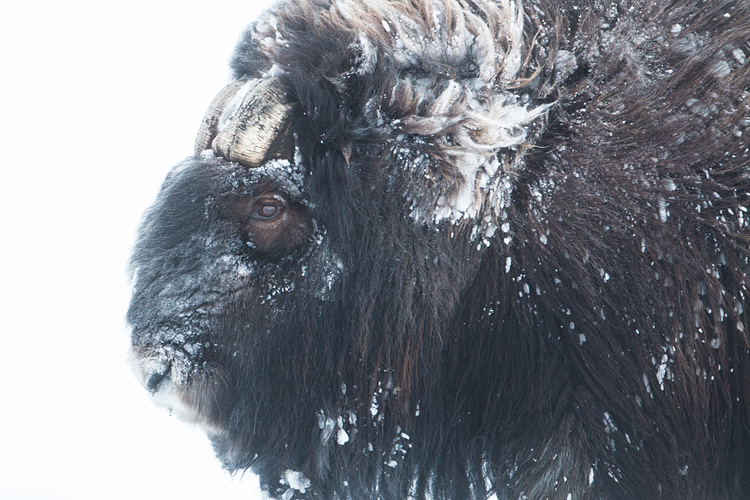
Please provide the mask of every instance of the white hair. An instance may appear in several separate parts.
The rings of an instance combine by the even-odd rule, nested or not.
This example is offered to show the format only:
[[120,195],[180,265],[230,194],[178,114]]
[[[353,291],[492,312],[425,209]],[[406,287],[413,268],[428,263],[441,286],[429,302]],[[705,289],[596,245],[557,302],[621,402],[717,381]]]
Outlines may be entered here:
[[[442,152],[442,160],[455,169],[449,179],[443,179],[438,196],[433,196],[429,206],[414,206],[413,215],[418,220],[438,222],[444,220],[485,219],[489,209],[494,220],[499,215],[511,185],[508,181],[520,164],[529,124],[544,114],[550,105],[528,106],[528,97],[519,91],[524,61],[524,15],[521,0],[444,0],[440,1],[332,0],[320,5],[313,0],[309,1],[310,12],[343,30],[357,33],[355,47],[359,55],[357,74],[363,77],[374,70],[379,51],[386,51],[400,77],[385,102],[376,95],[367,110],[373,126],[391,129],[406,136],[425,137]],[[285,41],[277,26],[278,21],[273,13],[256,23],[254,37],[264,49],[272,52]],[[431,184],[435,179],[428,167],[415,165],[414,161],[424,162],[424,156],[410,154],[403,148],[411,148],[409,141],[394,145],[394,154],[413,159],[404,164],[416,172],[423,171]],[[390,104],[409,101],[416,113],[392,121],[382,110]],[[454,74],[457,68],[465,68],[461,75]],[[281,4],[277,12],[285,12]]]

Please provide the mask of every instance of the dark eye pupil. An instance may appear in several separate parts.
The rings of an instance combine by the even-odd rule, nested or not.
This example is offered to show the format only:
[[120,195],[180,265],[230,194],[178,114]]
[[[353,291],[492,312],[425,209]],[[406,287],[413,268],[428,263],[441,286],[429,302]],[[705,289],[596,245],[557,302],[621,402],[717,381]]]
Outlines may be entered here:
[[269,218],[273,217],[277,214],[279,210],[277,206],[271,205],[262,205],[258,210],[258,215],[264,218]]

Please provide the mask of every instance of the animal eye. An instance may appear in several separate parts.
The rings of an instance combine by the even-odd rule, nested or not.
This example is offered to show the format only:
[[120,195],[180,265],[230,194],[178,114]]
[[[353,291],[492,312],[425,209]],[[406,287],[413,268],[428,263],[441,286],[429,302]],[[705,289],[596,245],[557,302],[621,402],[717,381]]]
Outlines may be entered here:
[[269,220],[275,218],[280,212],[280,206],[273,204],[263,204],[256,207],[252,214],[252,217],[257,219],[264,220]]

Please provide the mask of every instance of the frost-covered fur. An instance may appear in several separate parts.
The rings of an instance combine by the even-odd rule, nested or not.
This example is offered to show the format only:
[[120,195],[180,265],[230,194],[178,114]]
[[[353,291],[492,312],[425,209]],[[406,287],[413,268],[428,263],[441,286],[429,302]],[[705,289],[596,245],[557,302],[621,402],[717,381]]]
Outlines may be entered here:
[[[234,79],[276,78],[294,104],[295,156],[250,169],[207,153],[187,159],[170,173],[154,206],[145,215],[133,257],[134,292],[129,315],[136,373],[160,402],[205,427],[227,470],[253,470],[271,497],[290,499],[750,499],[750,349],[748,309],[750,155],[750,5],[737,1],[558,0],[288,0],[277,3],[245,32],[231,61]],[[258,210],[270,206],[279,208],[269,219]]]
[[[319,10],[319,3],[287,8],[300,9],[320,27],[327,25],[340,35],[347,33],[352,41],[346,49],[355,59],[346,72],[324,76],[334,89],[345,95],[349,80],[373,78],[385,58],[392,78],[384,92],[371,95],[363,105],[363,125],[384,134],[395,134],[399,143],[407,135],[427,145],[438,165],[423,166],[424,157],[411,158],[403,164],[431,184],[436,182],[434,175],[449,177],[450,182],[437,181],[442,196],[427,196],[413,207],[413,218],[437,221],[497,216],[495,208],[502,206],[509,187],[505,181],[520,165],[528,133],[527,125],[541,116],[549,106],[544,104],[530,105],[528,93],[512,91],[524,84],[524,77],[536,63],[524,59],[524,15],[520,5],[511,0],[476,2],[471,9],[464,3],[453,0],[442,2],[395,2],[376,0],[371,2],[349,1],[334,2],[329,8]],[[287,26],[280,24],[289,10],[281,6],[266,14],[248,32],[246,41],[257,45],[271,62],[289,46]],[[392,148],[394,154],[408,155],[413,150],[406,148]],[[279,64],[270,69],[270,74],[285,73]],[[496,198],[488,206],[484,204],[489,191]],[[244,77],[248,68],[243,67],[237,72]],[[252,68],[257,75],[259,67],[253,64]]]

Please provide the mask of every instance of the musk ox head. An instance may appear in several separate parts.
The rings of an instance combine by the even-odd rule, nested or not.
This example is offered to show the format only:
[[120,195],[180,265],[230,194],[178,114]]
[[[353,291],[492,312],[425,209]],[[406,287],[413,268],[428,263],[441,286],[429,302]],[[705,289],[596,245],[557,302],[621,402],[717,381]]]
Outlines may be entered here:
[[748,289],[750,180],[748,97],[750,90],[750,7],[737,1],[656,2],[637,0],[288,0],[278,3],[245,31],[232,60],[233,80],[212,103],[201,126],[194,154],[172,170],[142,223],[131,264],[134,288],[129,314],[134,371],[157,402],[184,419],[203,425],[226,469],[257,472],[263,488],[274,498],[343,499],[727,499],[750,498]]

